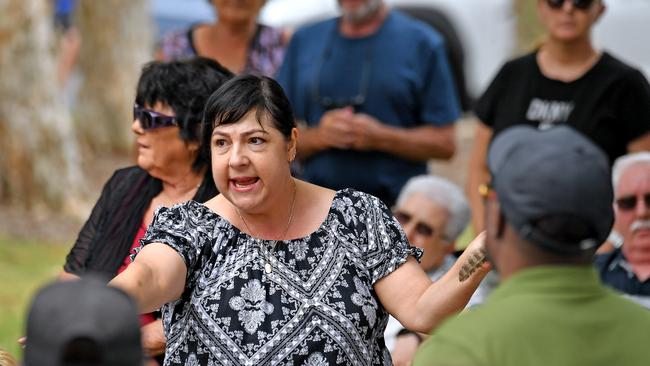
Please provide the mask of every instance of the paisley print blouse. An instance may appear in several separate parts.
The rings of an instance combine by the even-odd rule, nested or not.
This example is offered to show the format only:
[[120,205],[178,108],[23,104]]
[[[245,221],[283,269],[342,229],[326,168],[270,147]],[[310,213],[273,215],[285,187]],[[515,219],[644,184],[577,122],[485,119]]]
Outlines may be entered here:
[[[162,306],[163,320],[167,341],[165,365],[392,365],[391,358],[384,344],[383,335],[388,316],[373,289],[373,284],[393,271],[411,255],[419,259],[421,250],[409,246],[404,233],[386,206],[374,196],[348,189],[337,192],[326,219],[316,231],[306,237],[283,241],[262,240],[245,234],[202,204],[192,201],[169,208],[159,208],[142,244],[156,242],[167,244],[179,253],[187,265],[186,287],[180,299]],[[269,274],[265,270],[266,261],[273,267]]]

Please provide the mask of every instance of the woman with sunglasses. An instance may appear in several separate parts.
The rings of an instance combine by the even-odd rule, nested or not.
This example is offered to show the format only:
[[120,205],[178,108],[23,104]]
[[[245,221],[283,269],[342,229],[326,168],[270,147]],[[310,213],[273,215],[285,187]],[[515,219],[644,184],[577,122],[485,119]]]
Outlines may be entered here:
[[196,24],[189,28],[169,33],[164,36],[157,51],[157,58],[163,60],[185,59],[190,57],[199,56],[208,57],[216,60],[236,74],[245,73],[252,73],[258,75],[273,76],[282,63],[286,46],[290,37],[289,32],[282,29],[261,24],[257,22],[257,17],[266,0],[206,0],[213,6],[218,19],[214,24]]
[[[137,86],[134,110],[134,117],[131,128],[136,136],[137,154],[137,166],[117,170],[105,185],[101,195],[67,257],[61,279],[68,279],[93,274],[98,274],[109,279],[124,270],[131,262],[130,257],[152,220],[154,210],[161,206],[170,206],[193,199],[198,202],[204,202],[215,196],[217,192],[209,167],[209,160],[201,145],[200,137],[201,116],[206,101],[210,94],[233,75],[212,59],[197,58],[185,61],[151,62],[144,67]],[[146,352],[153,356],[163,355],[165,344],[161,320],[156,320],[152,314],[144,314],[141,318],[143,345]]]
[[591,29],[605,11],[603,0],[537,0],[537,9],[539,17],[546,30],[546,39],[540,47],[531,53],[513,60],[505,64],[475,106],[475,111],[479,121],[473,151],[470,161],[467,191],[472,208],[472,224],[476,231],[483,230],[483,206],[478,190],[480,185],[489,181],[486,160],[487,147],[493,136],[510,126],[518,124],[529,124],[545,130],[559,124],[568,124],[587,136],[606,152],[612,162],[618,157],[630,151],[650,149],[650,85],[641,73],[608,53],[596,50],[591,40]]

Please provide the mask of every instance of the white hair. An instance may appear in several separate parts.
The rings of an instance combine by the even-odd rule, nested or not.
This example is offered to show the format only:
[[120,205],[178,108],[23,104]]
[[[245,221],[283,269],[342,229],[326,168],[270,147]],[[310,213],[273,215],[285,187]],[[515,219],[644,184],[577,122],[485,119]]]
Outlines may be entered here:
[[411,195],[417,193],[424,195],[436,204],[442,206],[447,212],[449,216],[447,222],[444,235],[447,240],[452,241],[456,240],[468,224],[470,217],[470,208],[462,190],[455,184],[444,178],[432,175],[421,175],[409,179],[401,191],[397,199],[397,207],[401,206],[408,198]]
[[616,189],[621,177],[627,169],[634,165],[643,164],[650,165],[650,152],[638,152],[624,155],[615,160],[612,170],[612,184],[615,191]]

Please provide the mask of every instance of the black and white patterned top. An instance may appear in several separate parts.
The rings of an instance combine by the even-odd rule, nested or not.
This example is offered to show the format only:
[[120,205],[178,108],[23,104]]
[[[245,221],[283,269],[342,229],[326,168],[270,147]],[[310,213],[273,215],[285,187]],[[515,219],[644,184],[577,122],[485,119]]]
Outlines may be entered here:
[[[314,233],[302,238],[277,242],[254,238],[242,232],[202,204],[192,201],[172,207],[159,209],[143,241],[143,245],[154,242],[166,243],[181,255],[187,266],[186,287],[180,299],[163,306],[163,322],[167,340],[165,365],[391,365],[392,361],[384,343],[383,335],[388,315],[375,294],[372,284],[393,271],[411,255],[419,259],[421,251],[410,246],[401,228],[385,205],[373,196],[349,189],[337,192],[325,221]],[[263,267],[267,259],[273,265],[272,273],[266,273]]]

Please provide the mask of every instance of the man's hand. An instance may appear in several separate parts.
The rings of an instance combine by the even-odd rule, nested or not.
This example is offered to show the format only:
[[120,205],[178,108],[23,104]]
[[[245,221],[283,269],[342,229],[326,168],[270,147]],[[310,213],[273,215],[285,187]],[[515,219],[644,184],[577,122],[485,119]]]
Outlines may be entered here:
[[318,126],[318,135],[323,144],[328,148],[349,149],[355,144],[356,138],[352,125],[353,111],[349,106],[345,108],[330,110],[323,115]]
[[166,340],[163,329],[161,319],[157,319],[157,320],[142,327],[141,328],[141,334],[143,350],[146,356],[155,356],[159,355],[164,354],[166,344]]
[[350,121],[351,123],[351,129],[355,138],[352,147],[356,150],[366,151],[371,150],[377,150],[376,142],[383,131],[385,127],[379,120],[369,115],[363,113],[359,113],[353,115]]
[[411,365],[418,347],[420,343],[420,339],[417,335],[412,333],[397,336],[395,340],[395,345],[393,350],[391,354],[392,359],[395,366],[407,366]]

